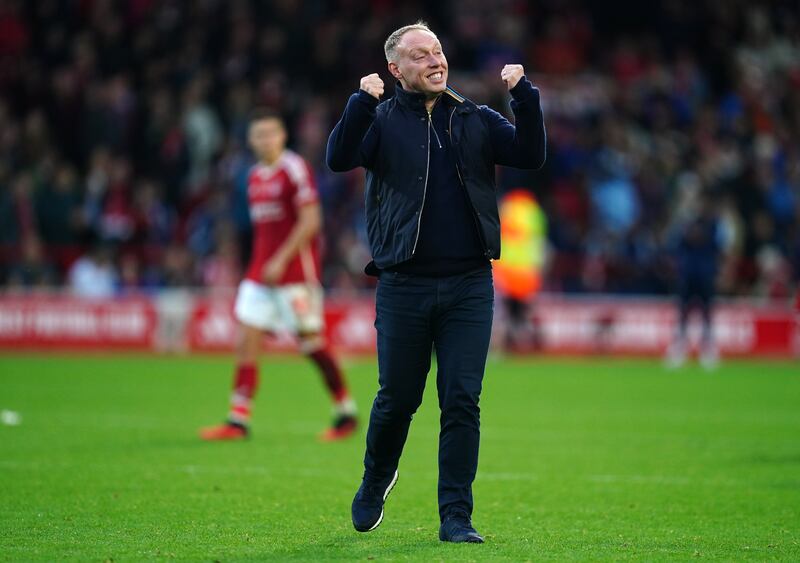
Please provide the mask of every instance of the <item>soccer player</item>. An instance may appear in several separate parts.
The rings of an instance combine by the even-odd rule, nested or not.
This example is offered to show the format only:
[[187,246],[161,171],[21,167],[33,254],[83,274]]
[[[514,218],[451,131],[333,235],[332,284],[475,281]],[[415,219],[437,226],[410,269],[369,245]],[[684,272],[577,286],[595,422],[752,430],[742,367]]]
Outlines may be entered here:
[[332,398],[336,415],[333,424],[320,438],[328,441],[340,439],[353,433],[357,425],[354,402],[350,396],[341,370],[323,337],[323,291],[320,284],[319,245],[321,213],[317,192],[309,166],[299,155],[286,148],[287,135],[284,123],[280,116],[267,110],[255,110],[249,125],[249,143],[259,162],[251,170],[248,181],[248,201],[253,230],[252,256],[244,278],[239,287],[235,304],[235,315],[241,326],[241,337],[228,418],[224,424],[201,430],[201,437],[206,440],[232,440],[248,437],[252,402],[259,383],[258,358],[264,333],[286,329],[296,334],[300,349],[317,367]]
[[667,351],[665,360],[667,367],[676,368],[681,366],[685,363],[689,349],[688,328],[689,318],[693,309],[699,308],[702,316],[702,339],[700,351],[700,364],[707,370],[713,370],[719,362],[719,354],[713,333],[712,318],[717,276],[722,249],[721,234],[714,202],[710,194],[705,193],[700,196],[699,208],[694,216],[678,226],[674,250],[678,281],[678,321],[674,339]]
[[366,168],[366,209],[368,234],[373,258],[366,271],[380,277],[376,297],[376,323],[380,388],[372,408],[367,436],[364,477],[351,506],[354,528],[365,533],[381,524],[385,499],[398,479],[397,467],[413,415],[421,401],[434,347],[438,362],[437,387],[441,412],[439,442],[439,539],[448,542],[483,543],[483,537],[472,527],[472,485],[477,469],[480,427],[479,404],[492,323],[494,295],[490,261],[500,256],[500,229],[494,176],[496,164],[533,169],[541,167],[545,158],[545,131],[538,90],[525,77],[521,64],[505,65],[498,77],[511,93],[515,125],[488,107],[475,104],[448,87],[448,63],[437,36],[423,22],[399,28],[389,36],[384,46],[389,71],[396,81],[393,97],[380,103],[385,85],[377,73],[362,77],[359,91],[351,96],[328,141],[327,162],[332,170],[343,171],[360,166]]

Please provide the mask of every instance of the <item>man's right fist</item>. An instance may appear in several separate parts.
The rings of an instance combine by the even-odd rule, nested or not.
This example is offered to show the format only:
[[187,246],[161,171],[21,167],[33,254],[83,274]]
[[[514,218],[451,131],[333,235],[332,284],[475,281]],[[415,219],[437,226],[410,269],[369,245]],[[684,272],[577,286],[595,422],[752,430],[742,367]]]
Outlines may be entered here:
[[375,97],[376,99],[380,99],[380,97],[384,92],[384,83],[377,73],[374,73],[361,78],[360,85],[360,89]]

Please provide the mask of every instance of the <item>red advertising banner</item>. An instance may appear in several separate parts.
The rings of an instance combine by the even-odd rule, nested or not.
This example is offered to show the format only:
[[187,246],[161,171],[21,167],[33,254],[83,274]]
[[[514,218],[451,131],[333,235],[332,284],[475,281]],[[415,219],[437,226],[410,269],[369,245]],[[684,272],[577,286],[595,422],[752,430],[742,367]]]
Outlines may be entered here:
[[[670,302],[652,300],[548,299],[533,308],[531,318],[537,334],[536,346],[530,346],[545,352],[582,354],[595,353],[656,355],[664,352],[674,337],[677,315],[675,307]],[[730,303],[717,306],[713,316],[713,333],[721,354],[728,356],[773,355],[789,356],[797,353],[797,320],[791,308]],[[696,347],[701,338],[700,318],[691,318],[688,329],[689,339]]]
[[[188,348],[193,351],[215,352],[222,351],[230,351],[235,348],[238,336],[238,326],[233,314],[233,306],[234,302],[232,298],[196,298],[188,318],[186,330]],[[287,344],[291,346],[291,341]]]
[[[182,301],[172,298],[156,301],[146,297],[131,297],[106,300],[85,300],[67,296],[0,296],[0,350],[17,348],[97,350],[182,350],[232,353],[238,339],[238,324],[233,316],[233,296],[209,297],[187,293]],[[515,349],[529,353],[659,355],[664,353],[674,335],[677,310],[668,300],[542,297],[531,309],[529,317],[532,339]],[[795,312],[789,307],[761,306],[741,301],[719,304],[714,313],[714,335],[723,356],[800,356],[800,323]],[[374,305],[373,296],[354,298],[329,298],[326,302],[326,334],[329,342],[340,351],[350,353],[375,353]],[[266,351],[295,351],[294,337],[286,333],[264,338]],[[700,341],[700,319],[694,318],[689,325],[689,338],[695,344]],[[498,302],[495,324],[499,336],[505,325],[505,316]]]
[[64,296],[4,296],[0,297],[0,347],[8,348],[111,349],[141,349],[148,350],[153,347],[158,320],[156,309],[150,300],[142,298],[123,298],[111,300],[87,300]]

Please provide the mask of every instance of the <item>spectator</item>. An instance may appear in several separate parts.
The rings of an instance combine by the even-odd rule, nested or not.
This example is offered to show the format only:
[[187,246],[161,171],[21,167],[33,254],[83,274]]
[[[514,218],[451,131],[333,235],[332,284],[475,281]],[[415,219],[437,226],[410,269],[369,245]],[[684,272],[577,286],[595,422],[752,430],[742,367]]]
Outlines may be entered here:
[[0,270],[11,267],[14,246],[29,237],[40,237],[63,280],[66,261],[52,245],[68,242],[83,252],[91,235],[120,244],[140,258],[141,273],[163,278],[162,249],[188,241],[199,265],[214,251],[216,224],[235,221],[242,261],[249,257],[245,178],[252,159],[243,142],[248,108],[264,104],[287,116],[291,145],[314,166],[324,211],[327,240],[322,277],[329,287],[366,288],[372,284],[357,265],[365,239],[362,177],[332,177],[321,162],[321,144],[354,80],[383,64],[378,54],[365,49],[409,17],[429,17],[460,67],[451,69],[454,86],[468,96],[502,108],[504,92],[493,85],[497,58],[513,56],[538,73],[548,117],[548,165],[539,173],[520,176],[501,169],[498,186],[532,188],[551,221],[550,242],[555,253],[544,279],[546,291],[668,293],[661,265],[670,229],[684,218],[681,201],[687,178],[712,190],[724,202],[720,228],[730,244],[723,250],[720,291],[731,296],[764,293],[763,270],[773,271],[772,248],[792,267],[790,283],[800,283],[798,252],[800,189],[800,29],[795,0],[750,3],[734,0],[725,11],[712,0],[658,2],[637,13],[639,28],[632,35],[618,9],[582,0],[564,2],[432,3],[389,1],[363,4],[227,2],[137,2],[125,9],[115,2],[0,2],[0,246]]
[[194,262],[192,256],[184,245],[175,243],[167,247],[164,253],[161,268],[162,276],[159,286],[169,288],[192,287],[197,285]]
[[39,230],[43,240],[47,243],[53,245],[65,245],[77,243],[83,229],[83,224],[80,209],[81,200],[78,191],[78,177],[74,167],[63,163],[58,166],[54,178],[40,189],[36,202],[37,214],[37,222],[40,226]]
[[106,244],[99,243],[93,246],[91,250],[79,258],[71,267],[68,274],[68,285],[74,295],[84,298],[105,298],[112,297],[115,293],[118,275],[114,266],[112,248]]
[[132,173],[130,161],[123,157],[118,157],[111,160],[107,191],[103,201],[97,228],[97,233],[102,240],[114,243],[120,243],[128,241],[134,236],[136,225],[136,218],[131,199],[131,177]]
[[220,149],[222,142],[222,133],[218,118],[214,110],[206,101],[208,87],[206,77],[201,75],[190,83],[184,94],[184,109],[183,126],[188,148],[190,166],[187,179],[189,189],[191,194],[202,188],[208,180],[210,164],[213,156]]
[[168,205],[163,196],[163,191],[160,185],[150,179],[141,179],[134,192],[134,209],[136,237],[138,241],[147,245],[161,245],[169,243],[174,233],[175,227],[175,214],[173,209]]
[[54,266],[46,257],[40,240],[34,236],[29,236],[24,239],[21,246],[21,257],[9,270],[7,285],[10,290],[23,291],[29,290],[53,288],[57,285],[58,279]]
[[36,213],[36,206],[33,193],[34,189],[33,179],[29,173],[22,172],[13,179],[9,201],[13,215],[13,219],[6,228],[8,240],[29,240],[37,237],[38,227]]
[[234,290],[238,285],[241,279],[241,270],[236,233],[232,223],[219,224],[215,231],[214,251],[200,263],[200,272],[203,286],[213,289]]

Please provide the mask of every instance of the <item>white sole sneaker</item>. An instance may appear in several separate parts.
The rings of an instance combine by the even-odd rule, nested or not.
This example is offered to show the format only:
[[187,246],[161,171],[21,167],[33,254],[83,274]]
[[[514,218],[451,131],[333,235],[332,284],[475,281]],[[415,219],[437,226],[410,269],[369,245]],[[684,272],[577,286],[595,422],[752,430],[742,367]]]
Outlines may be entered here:
[[[383,495],[382,499],[384,502],[395,485],[398,479],[399,475],[398,471],[396,470],[391,481],[388,485]],[[384,509],[382,508],[379,518],[373,526],[363,532],[369,532],[375,530],[382,522],[384,515]]]

